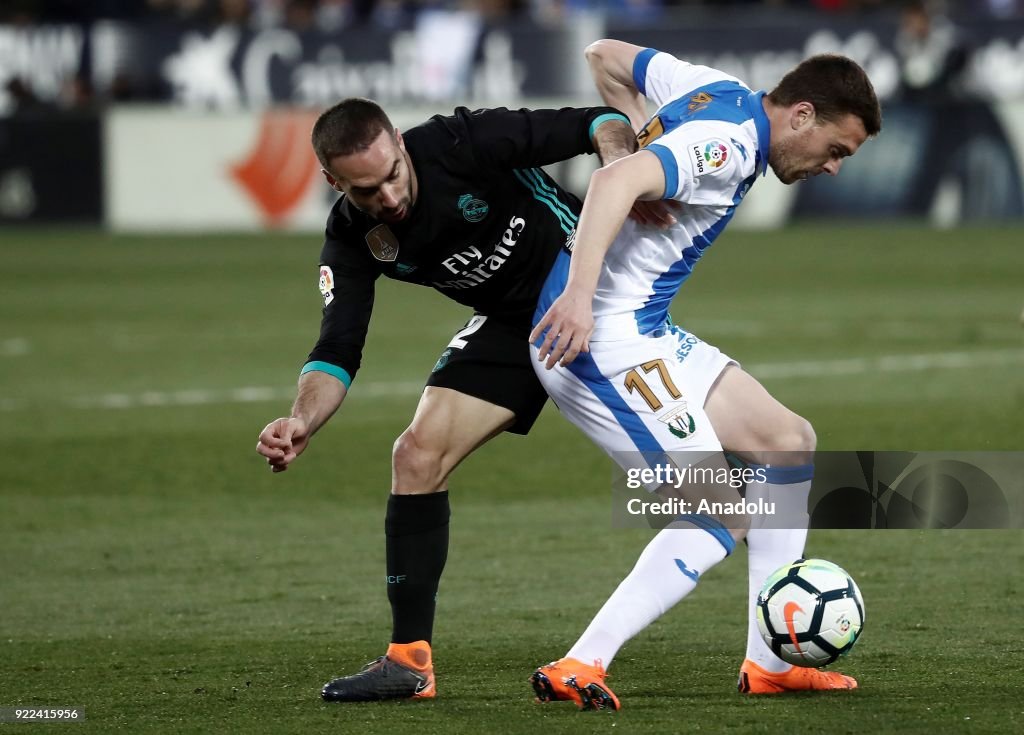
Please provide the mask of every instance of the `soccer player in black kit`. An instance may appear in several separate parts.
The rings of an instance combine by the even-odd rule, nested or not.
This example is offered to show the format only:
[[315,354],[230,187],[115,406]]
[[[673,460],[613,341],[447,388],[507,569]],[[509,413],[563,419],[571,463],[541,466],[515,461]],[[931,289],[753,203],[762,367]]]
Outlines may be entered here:
[[374,281],[380,275],[433,288],[475,311],[442,353],[426,384],[411,424],[394,443],[392,483],[385,524],[387,590],[393,618],[392,640],[386,654],[358,673],[329,682],[321,693],[329,702],[435,697],[431,642],[437,587],[446,561],[449,532],[448,476],[455,466],[479,446],[504,431],[526,434],[547,399],[530,362],[528,335],[538,296],[559,250],[569,248],[581,205],[538,167],[595,151],[605,164],[635,151],[635,138],[627,118],[610,107],[553,110],[456,110],[452,116],[436,116],[401,135],[378,105],[368,100],[350,97],[324,112],[313,127],[312,142],[328,183],[342,194],[329,215],[318,283],[325,302],[320,337],[302,370],[291,415],[271,422],[260,435],[257,449],[275,472],[284,471],[343,402],[359,366],[374,297]]

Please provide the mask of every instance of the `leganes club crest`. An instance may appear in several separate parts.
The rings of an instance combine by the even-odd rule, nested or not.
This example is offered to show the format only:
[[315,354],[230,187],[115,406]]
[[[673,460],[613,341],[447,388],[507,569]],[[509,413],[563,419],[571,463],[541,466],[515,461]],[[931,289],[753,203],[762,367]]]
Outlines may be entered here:
[[696,430],[695,420],[687,410],[687,402],[681,401],[664,413],[658,417],[658,420],[667,425],[669,431],[678,438],[684,439],[694,434]]

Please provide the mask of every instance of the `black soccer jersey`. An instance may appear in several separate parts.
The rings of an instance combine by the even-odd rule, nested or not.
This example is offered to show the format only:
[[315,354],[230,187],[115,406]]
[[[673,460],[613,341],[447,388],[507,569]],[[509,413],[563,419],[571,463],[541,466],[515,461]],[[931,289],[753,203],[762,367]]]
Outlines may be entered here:
[[397,224],[383,224],[359,210],[343,195],[330,211],[320,266],[320,287],[325,303],[319,341],[309,356],[306,368],[325,363],[352,380],[359,366],[374,298],[374,283],[379,275],[431,287],[478,312],[523,323],[525,341],[542,284],[556,256],[574,230],[582,203],[555,183],[538,167],[593,151],[591,129],[608,115],[625,119],[610,107],[554,110],[456,109],[452,116],[436,116],[402,134],[418,183],[417,199],[408,216]]

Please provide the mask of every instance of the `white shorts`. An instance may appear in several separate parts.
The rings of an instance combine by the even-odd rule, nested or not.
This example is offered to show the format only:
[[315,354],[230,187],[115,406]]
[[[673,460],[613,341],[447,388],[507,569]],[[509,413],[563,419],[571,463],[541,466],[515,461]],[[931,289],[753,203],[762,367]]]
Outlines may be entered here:
[[711,389],[724,369],[735,362],[715,347],[678,327],[670,327],[657,333],[612,341],[590,342],[590,353],[580,353],[568,367],[556,366],[548,371],[538,359],[537,346],[531,346],[534,366],[544,387],[561,412],[625,469],[637,466],[638,452],[648,458],[643,464],[652,465],[651,456],[658,458],[669,452],[721,452],[722,446],[704,410],[704,404]]

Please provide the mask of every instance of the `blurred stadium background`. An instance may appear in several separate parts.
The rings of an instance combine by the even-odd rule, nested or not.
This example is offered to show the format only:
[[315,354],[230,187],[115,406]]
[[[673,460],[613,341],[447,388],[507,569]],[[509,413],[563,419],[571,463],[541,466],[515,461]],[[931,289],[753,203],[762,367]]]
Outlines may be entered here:
[[[327,707],[316,699],[319,684],[380,654],[388,632],[381,533],[392,441],[408,422],[426,374],[466,314],[430,291],[381,282],[363,369],[344,408],[290,472],[272,478],[252,451],[259,428],[288,409],[296,374],[318,332],[317,259],[324,220],[335,194],[321,183],[307,133],[318,110],[350,94],[376,98],[402,128],[455,106],[534,106],[596,103],[581,50],[597,37],[616,37],[726,70],[763,89],[812,52],[844,52],[867,68],[884,103],[884,133],[844,165],[840,177],[786,188],[769,176],[760,181],[673,310],[677,321],[741,360],[775,395],[814,423],[822,449],[1019,451],[1024,446],[1021,307],[1024,302],[1024,3],[1012,0],[909,4],[874,1],[486,0],[467,2],[377,0],[4,0],[0,15],[0,430],[9,452],[0,481],[0,705],[84,705],[82,731],[177,732],[587,732],[619,725],[636,731],[1019,732],[1024,728],[1020,618],[1024,549],[1020,530],[829,531],[812,533],[808,553],[836,560],[856,576],[867,599],[867,634],[845,667],[866,685],[853,697],[742,701],[732,689],[744,638],[744,554],[710,574],[696,595],[633,642],[615,663],[613,684],[627,707],[612,719],[532,703],[526,678],[535,665],[561,655],[635,558],[650,534],[609,528],[609,463],[551,408],[527,439],[503,437],[466,462],[453,480],[453,549],[441,591],[436,636],[440,699],[424,706]],[[584,159],[553,167],[555,177],[582,194],[594,162]]]

